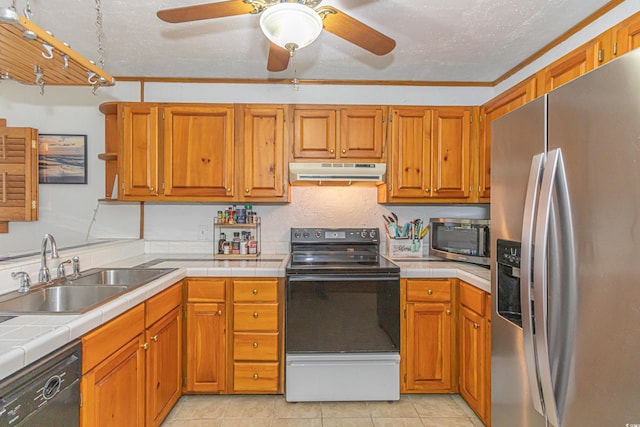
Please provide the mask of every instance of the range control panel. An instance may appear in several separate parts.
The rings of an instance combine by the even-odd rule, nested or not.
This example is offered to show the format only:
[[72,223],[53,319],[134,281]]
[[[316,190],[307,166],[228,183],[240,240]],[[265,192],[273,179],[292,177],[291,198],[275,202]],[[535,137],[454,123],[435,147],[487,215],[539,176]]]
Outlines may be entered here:
[[291,228],[291,243],[328,243],[332,242],[341,243],[379,243],[379,232],[378,228]]

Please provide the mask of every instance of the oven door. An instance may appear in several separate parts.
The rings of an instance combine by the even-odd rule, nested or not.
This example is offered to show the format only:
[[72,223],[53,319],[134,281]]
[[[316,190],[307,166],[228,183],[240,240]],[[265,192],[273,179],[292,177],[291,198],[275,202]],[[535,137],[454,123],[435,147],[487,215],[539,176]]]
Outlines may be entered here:
[[324,274],[310,275],[288,275],[286,290],[286,306],[285,349],[287,353],[365,353],[398,352],[400,347],[400,296],[399,275],[363,274],[352,276],[345,274]]

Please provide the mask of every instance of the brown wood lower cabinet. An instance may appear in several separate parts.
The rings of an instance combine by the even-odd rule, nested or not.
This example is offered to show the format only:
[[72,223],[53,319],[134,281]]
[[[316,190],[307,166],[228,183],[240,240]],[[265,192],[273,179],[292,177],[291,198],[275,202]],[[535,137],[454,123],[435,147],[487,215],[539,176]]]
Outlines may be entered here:
[[403,309],[401,351],[401,372],[402,376],[401,391],[412,393],[447,393],[456,391],[453,373],[453,354],[455,339],[455,324],[452,309],[452,282],[447,279],[428,280],[418,279],[402,279],[401,285],[406,296],[406,303]]
[[225,307],[225,296],[226,280],[217,278],[195,278],[186,280],[186,303],[185,364],[185,392],[203,393],[202,392],[216,393],[225,391],[226,345],[225,333],[227,316]]
[[275,278],[238,278],[232,280],[233,308],[233,357],[233,386],[231,392],[239,394],[250,393],[278,393],[281,389],[281,372],[280,357],[282,344],[280,330],[282,315],[282,307],[279,303],[279,281]]
[[488,319],[487,294],[478,288],[464,282],[460,282],[460,335],[459,350],[460,354],[459,367],[459,388],[460,394],[469,405],[483,421],[487,424],[487,409],[488,403],[486,399],[487,389],[490,384],[490,378],[487,378],[487,363],[490,363],[490,355],[488,361],[486,348],[488,329]]
[[152,427],[159,426],[181,395],[181,306],[182,298],[181,285],[177,284],[94,330],[83,337],[83,376],[81,382],[82,403],[81,412],[81,423],[82,427],[117,426],[129,426]]

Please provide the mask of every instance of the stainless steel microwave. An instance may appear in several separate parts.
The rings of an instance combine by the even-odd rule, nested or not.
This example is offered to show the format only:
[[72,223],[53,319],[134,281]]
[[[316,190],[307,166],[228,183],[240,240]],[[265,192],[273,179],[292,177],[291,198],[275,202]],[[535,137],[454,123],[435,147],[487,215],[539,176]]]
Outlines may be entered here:
[[429,245],[429,254],[451,260],[461,261],[485,265],[490,265],[490,220],[476,219],[430,218]]

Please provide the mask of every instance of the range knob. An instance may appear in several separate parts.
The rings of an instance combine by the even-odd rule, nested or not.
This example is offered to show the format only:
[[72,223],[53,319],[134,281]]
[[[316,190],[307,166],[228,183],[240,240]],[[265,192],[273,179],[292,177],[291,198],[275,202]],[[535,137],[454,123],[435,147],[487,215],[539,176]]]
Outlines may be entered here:
[[319,239],[320,237],[321,239],[322,234],[320,230],[317,230],[315,233],[315,237]]
[[310,234],[308,232],[304,232],[303,235],[303,236],[305,239],[310,237]]
[[367,233],[366,230],[364,230],[360,232],[360,235],[363,239],[367,237]]
[[294,234],[294,238],[299,239],[301,236],[300,232],[295,232]]
[[371,230],[369,233],[369,237],[373,239],[374,238],[376,237],[376,232],[375,230]]

